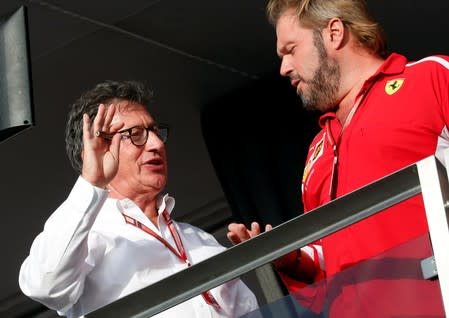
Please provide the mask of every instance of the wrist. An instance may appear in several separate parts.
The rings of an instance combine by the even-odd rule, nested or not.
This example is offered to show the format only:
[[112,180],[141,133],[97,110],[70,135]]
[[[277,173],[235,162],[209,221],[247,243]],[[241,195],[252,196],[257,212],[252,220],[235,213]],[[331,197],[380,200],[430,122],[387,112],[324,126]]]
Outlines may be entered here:
[[292,252],[291,252],[273,261],[273,264],[276,270],[287,273],[294,272],[296,271],[300,264],[301,258],[301,250],[297,250]]

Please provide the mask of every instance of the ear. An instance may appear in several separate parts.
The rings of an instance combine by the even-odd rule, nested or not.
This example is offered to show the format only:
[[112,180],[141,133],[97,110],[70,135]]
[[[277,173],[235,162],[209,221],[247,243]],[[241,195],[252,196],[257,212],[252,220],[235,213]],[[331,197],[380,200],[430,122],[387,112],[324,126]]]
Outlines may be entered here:
[[344,45],[344,41],[346,33],[346,29],[343,22],[340,18],[333,18],[329,20],[329,21],[327,26],[323,29],[322,33],[323,39],[327,46],[334,49],[339,49]]

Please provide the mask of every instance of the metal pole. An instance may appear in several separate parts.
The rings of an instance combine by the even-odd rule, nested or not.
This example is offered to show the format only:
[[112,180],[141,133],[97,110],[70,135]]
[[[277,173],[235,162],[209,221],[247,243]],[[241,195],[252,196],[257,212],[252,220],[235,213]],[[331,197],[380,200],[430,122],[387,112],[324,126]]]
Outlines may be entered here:
[[[449,232],[448,217],[446,209],[449,197],[449,188],[448,177],[445,169],[439,161],[434,157],[430,157],[417,163],[422,192],[429,229],[434,255],[446,316],[449,314],[449,251],[448,247],[449,239]],[[447,152],[444,156],[448,156]]]

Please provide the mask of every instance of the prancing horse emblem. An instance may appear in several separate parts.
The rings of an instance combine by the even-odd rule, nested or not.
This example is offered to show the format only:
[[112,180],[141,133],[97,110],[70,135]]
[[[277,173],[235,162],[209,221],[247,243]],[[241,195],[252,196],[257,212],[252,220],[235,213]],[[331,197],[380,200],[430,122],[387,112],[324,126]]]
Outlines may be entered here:
[[405,79],[401,78],[400,79],[396,79],[388,81],[385,86],[385,91],[388,95],[392,95],[398,91],[401,87],[403,84]]

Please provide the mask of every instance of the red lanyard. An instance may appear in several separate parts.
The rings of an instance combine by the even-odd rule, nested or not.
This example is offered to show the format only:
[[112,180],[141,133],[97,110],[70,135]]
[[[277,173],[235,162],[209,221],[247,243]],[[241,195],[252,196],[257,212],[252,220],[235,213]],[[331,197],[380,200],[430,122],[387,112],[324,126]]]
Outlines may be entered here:
[[[165,221],[176,244],[177,250],[169,243],[163,238],[155,232],[143,224],[139,221],[123,213],[122,214],[124,218],[126,223],[132,225],[136,227],[157,239],[160,242],[182,261],[186,263],[188,267],[192,265],[191,264],[188,259],[184,246],[180,237],[168,212],[165,209],[162,214]],[[212,306],[217,310],[221,309],[219,305],[215,299],[210,291],[205,291],[202,295],[206,303]]]
[[342,137],[344,131],[352,120],[355,113],[359,107],[365,99],[369,92],[376,82],[375,78],[371,78],[367,86],[364,85],[365,89],[362,88],[362,92],[356,99],[355,103],[350,111],[343,124],[337,141],[334,140],[331,129],[330,124],[330,118],[326,122],[326,133],[328,137],[329,143],[332,146],[334,155],[331,176],[329,192],[330,200],[336,199],[337,186],[338,178],[338,165],[339,161],[338,154],[338,150]]
[[329,143],[333,149],[333,160],[332,167],[330,184],[329,193],[330,200],[331,200],[335,199],[336,195],[337,182],[338,176],[337,177],[338,171],[338,145],[340,141],[341,137],[341,133],[337,142],[335,142],[334,138],[333,138],[330,126],[330,120],[328,119],[325,124],[326,126],[326,135],[327,133]]
[[339,137],[336,142],[333,137],[330,125],[330,119],[327,119],[325,124],[326,126],[326,135],[327,133],[329,143],[333,149],[333,154],[334,154],[332,167],[330,184],[329,193],[330,201],[336,198],[337,185],[338,177],[338,160],[339,162],[338,154],[338,150],[342,137],[344,131],[351,121],[356,111],[365,98],[368,92],[374,84],[374,82],[372,82],[366,91],[362,95],[357,98],[355,103],[351,109],[343,124],[340,132]]

